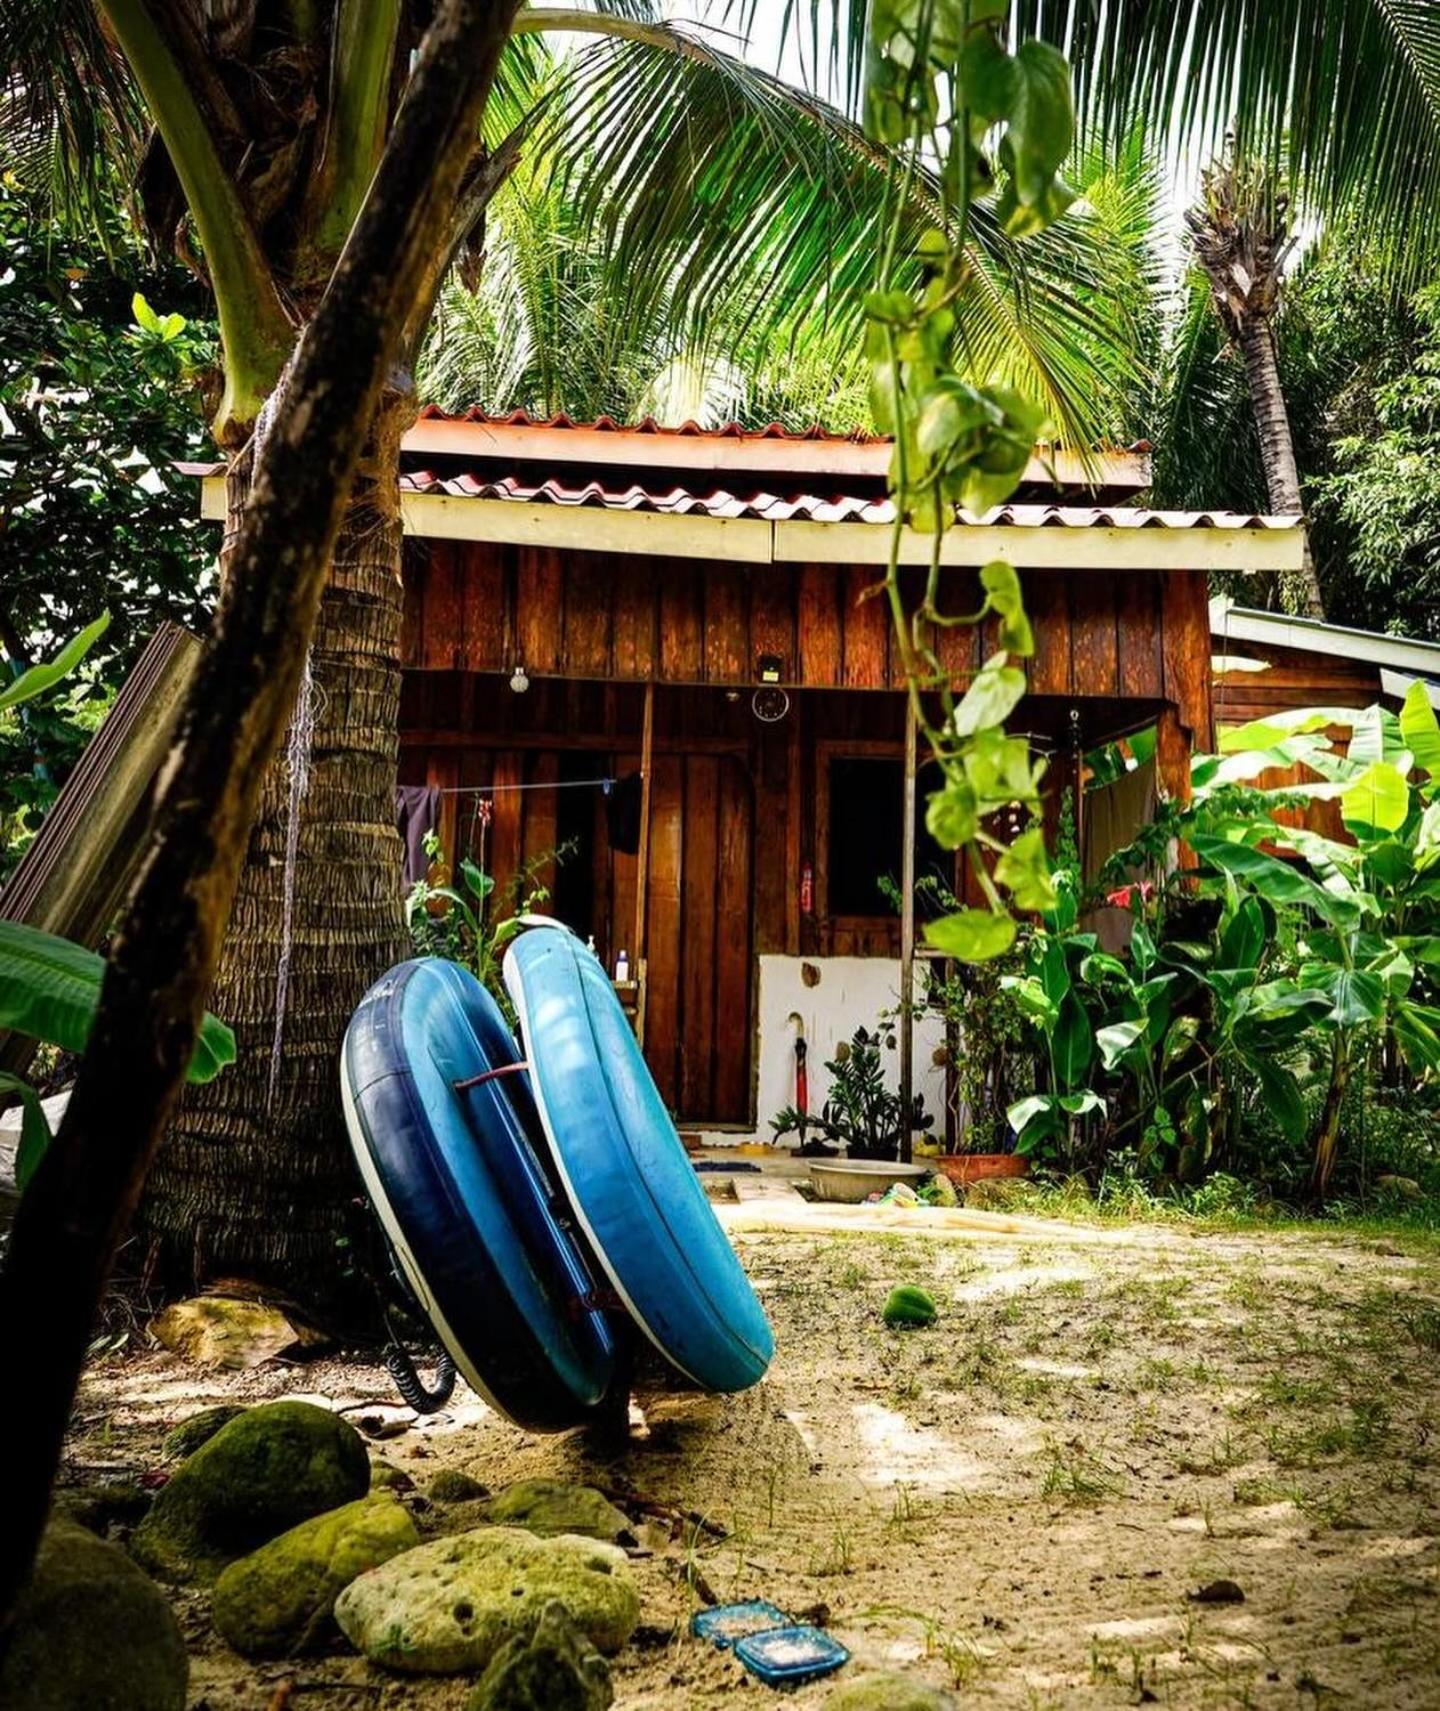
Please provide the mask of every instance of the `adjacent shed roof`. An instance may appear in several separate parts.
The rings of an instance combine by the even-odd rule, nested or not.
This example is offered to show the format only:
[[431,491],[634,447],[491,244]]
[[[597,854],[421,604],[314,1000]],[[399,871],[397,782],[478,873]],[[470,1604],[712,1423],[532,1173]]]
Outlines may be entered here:
[[1381,673],[1406,684],[1417,677],[1440,684],[1440,643],[1347,627],[1313,619],[1243,607],[1227,596],[1218,596],[1210,601],[1211,636],[1216,640],[1245,642],[1373,664]]

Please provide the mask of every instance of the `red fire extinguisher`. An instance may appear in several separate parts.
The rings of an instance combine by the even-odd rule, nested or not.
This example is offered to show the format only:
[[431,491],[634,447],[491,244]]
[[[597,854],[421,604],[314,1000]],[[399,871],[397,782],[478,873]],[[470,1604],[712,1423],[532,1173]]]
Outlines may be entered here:
[[814,889],[813,868],[811,862],[805,862],[802,866],[800,882],[800,910],[803,916],[812,916],[814,908]]

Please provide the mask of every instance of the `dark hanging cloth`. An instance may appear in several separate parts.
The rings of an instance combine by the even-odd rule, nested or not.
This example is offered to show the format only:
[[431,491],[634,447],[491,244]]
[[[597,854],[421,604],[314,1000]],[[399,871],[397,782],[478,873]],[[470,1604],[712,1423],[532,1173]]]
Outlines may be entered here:
[[438,825],[441,792],[436,787],[423,785],[397,785],[396,790],[396,824],[404,845],[404,877],[407,885],[414,884],[425,878],[430,867],[424,848],[425,837]]
[[611,849],[619,853],[637,854],[639,850],[643,793],[643,782],[641,773],[633,772],[615,781],[608,792],[606,799],[607,834]]

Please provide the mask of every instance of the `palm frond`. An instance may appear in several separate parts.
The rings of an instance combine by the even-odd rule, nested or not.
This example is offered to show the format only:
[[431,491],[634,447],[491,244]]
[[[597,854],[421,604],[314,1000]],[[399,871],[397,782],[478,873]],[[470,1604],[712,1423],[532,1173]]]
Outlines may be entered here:
[[[840,329],[859,345],[863,297],[894,201],[895,165],[842,112],[719,49],[705,37],[672,30],[673,40],[586,40],[562,64],[567,88],[553,98],[537,137],[576,212],[578,228],[603,258],[598,281],[619,323],[645,327],[670,314],[677,348],[702,352],[725,327],[745,326],[754,345],[786,339],[803,320],[812,336]],[[1010,243],[983,209],[975,224],[976,276],[961,311],[975,373],[1006,378],[1044,401],[1064,438],[1085,445],[1106,434],[1118,408],[1113,388],[1135,382],[1133,329],[1114,316],[1104,282],[1114,274],[1113,233],[1083,212],[1032,245]],[[941,213],[923,177],[900,217],[910,245]]]
[[1090,134],[1121,135],[1137,116],[1174,137],[1217,150],[1227,128],[1233,127],[1241,149],[1288,168],[1309,209],[1323,218],[1357,214],[1389,243],[1389,267],[1406,277],[1419,277],[1440,255],[1440,7],[1431,0],[1136,0],[1131,5],[1104,0],[1016,0],[1014,13],[1020,32],[1041,34],[1065,47],[1071,61],[1081,119]]
[[147,129],[140,99],[122,55],[103,28],[91,0],[8,0],[0,10],[0,51],[4,68],[0,96],[0,166],[29,190],[46,196],[57,212],[94,223],[95,214],[114,205],[117,184],[127,183],[139,157]]

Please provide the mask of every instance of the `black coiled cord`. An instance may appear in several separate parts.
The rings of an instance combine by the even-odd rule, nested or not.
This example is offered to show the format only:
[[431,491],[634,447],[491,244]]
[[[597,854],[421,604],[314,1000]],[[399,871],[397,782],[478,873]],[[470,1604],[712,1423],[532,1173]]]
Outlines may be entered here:
[[444,1407],[453,1393],[457,1375],[455,1363],[448,1353],[442,1350],[436,1358],[434,1388],[428,1388],[407,1351],[397,1342],[392,1342],[385,1351],[384,1362],[397,1391],[407,1406],[422,1416],[435,1413]]

